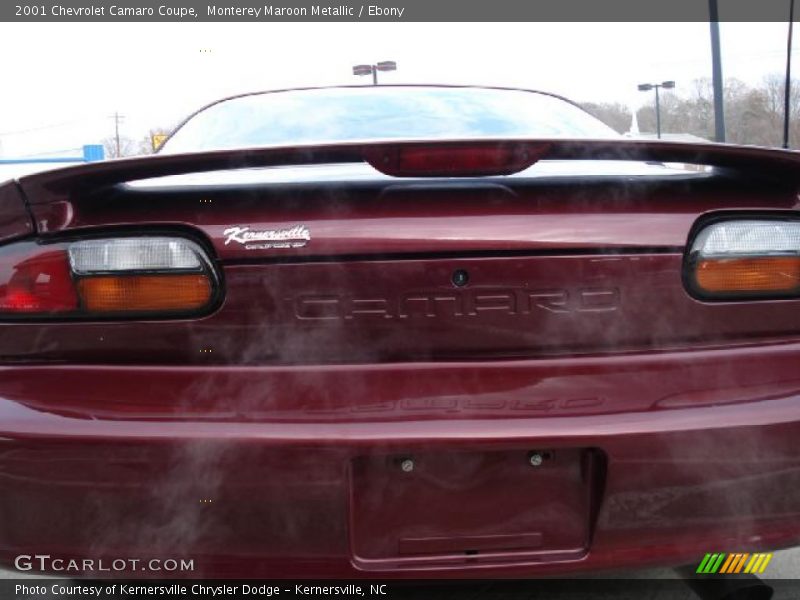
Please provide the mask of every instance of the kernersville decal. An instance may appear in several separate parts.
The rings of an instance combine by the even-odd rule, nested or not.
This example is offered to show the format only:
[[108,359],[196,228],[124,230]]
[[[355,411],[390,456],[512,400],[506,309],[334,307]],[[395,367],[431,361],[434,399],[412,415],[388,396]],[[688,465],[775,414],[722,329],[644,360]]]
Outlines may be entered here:
[[289,228],[265,230],[251,230],[249,226],[233,226],[224,230],[223,234],[226,238],[224,244],[229,245],[232,241],[243,245],[247,250],[258,249],[287,248],[297,248],[305,246],[311,239],[310,230],[304,225],[300,224]]

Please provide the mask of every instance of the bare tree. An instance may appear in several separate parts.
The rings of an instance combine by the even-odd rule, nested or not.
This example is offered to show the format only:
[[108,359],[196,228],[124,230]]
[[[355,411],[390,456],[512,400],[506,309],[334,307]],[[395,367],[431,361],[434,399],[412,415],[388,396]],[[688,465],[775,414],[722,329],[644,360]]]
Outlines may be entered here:
[[[685,116],[683,112],[682,99],[675,93],[670,90],[662,90],[660,92],[660,106],[661,128],[662,133],[671,132],[685,132]],[[656,132],[657,128],[657,124],[654,93],[653,97],[650,105],[644,106],[637,111],[637,118],[639,125],[641,131],[649,131]]]
[[[723,90],[726,126],[726,140],[731,143],[768,146],[781,146],[782,140],[784,82],[781,75],[770,75],[760,86],[752,87],[737,79],[726,79]],[[687,133],[710,140],[714,138],[714,115],[712,82],[707,77],[692,82],[681,91],[661,93],[661,113],[662,133]],[[792,86],[790,136],[793,141],[800,146],[800,86]],[[642,107],[637,112],[640,129],[646,132],[656,132],[655,108],[653,103]]]
[[119,139],[119,153],[117,150],[117,141],[115,136],[111,136],[102,140],[102,144],[104,148],[105,156],[108,158],[118,158],[137,154],[137,146],[134,141],[129,138],[122,136]]
[[[771,133],[770,145],[783,145],[783,129],[785,105],[785,79],[783,75],[773,74],[765,77],[760,90],[764,96],[764,106]],[[795,146],[800,145],[800,82],[792,79],[790,91],[790,143]]]
[[598,103],[586,102],[581,104],[582,108],[615,130],[619,133],[624,133],[628,131],[631,125],[632,113],[628,107],[620,103]]

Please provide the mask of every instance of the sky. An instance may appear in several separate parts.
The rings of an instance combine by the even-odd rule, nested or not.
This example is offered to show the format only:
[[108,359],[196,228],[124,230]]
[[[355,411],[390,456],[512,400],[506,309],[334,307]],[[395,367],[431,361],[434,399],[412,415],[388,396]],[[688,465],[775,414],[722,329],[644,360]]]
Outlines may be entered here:
[[[637,92],[636,84],[675,79],[678,93],[689,91],[693,79],[711,76],[709,23],[181,23],[0,23],[0,51],[4,83],[0,97],[0,158],[76,154],[82,144],[97,143],[114,134],[114,112],[124,115],[119,133],[138,141],[152,128],[170,128],[205,104],[228,95],[264,89],[370,83],[352,75],[352,65],[394,59],[399,70],[381,74],[381,83],[446,83],[496,85],[539,89],[561,94],[577,101],[620,102],[635,108],[653,100],[652,93]],[[767,74],[785,72],[787,23],[721,23],[723,75],[757,85]]]

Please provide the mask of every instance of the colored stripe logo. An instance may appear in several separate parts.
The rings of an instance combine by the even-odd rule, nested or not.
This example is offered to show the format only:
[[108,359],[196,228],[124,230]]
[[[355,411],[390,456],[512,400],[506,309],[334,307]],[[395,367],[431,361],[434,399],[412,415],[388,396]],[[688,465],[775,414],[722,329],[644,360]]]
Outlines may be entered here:
[[697,568],[696,573],[701,574],[736,574],[743,573],[747,574],[764,573],[765,570],[773,555],[772,553],[707,553]]

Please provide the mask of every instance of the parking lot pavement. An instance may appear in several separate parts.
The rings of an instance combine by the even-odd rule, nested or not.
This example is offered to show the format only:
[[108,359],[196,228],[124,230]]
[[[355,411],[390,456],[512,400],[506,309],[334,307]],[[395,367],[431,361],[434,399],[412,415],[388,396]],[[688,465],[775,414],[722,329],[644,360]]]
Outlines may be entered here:
[[[670,569],[626,570],[601,575],[604,581],[612,580],[619,583],[614,585],[599,585],[593,592],[577,591],[585,589],[573,579],[561,583],[551,581],[535,582],[485,583],[470,586],[468,594],[464,594],[465,589],[450,585],[439,585],[427,586],[419,595],[404,593],[403,598],[423,597],[427,600],[506,600],[578,600],[584,598],[594,600],[612,600],[632,598],[644,600],[696,600],[696,596],[686,587],[676,581],[668,582],[664,580],[676,580],[678,576]],[[767,570],[761,577],[766,581],[772,580],[776,586],[774,600],[796,600],[798,588],[794,585],[791,589],[777,580],[800,579],[800,547],[776,552]],[[35,579],[39,577],[0,568],[0,579],[28,578]],[[634,593],[626,593],[625,580],[637,580]]]
[[772,560],[776,562],[774,572],[770,566],[765,574],[765,578],[770,579],[800,579],[800,548],[795,548],[778,552]]

